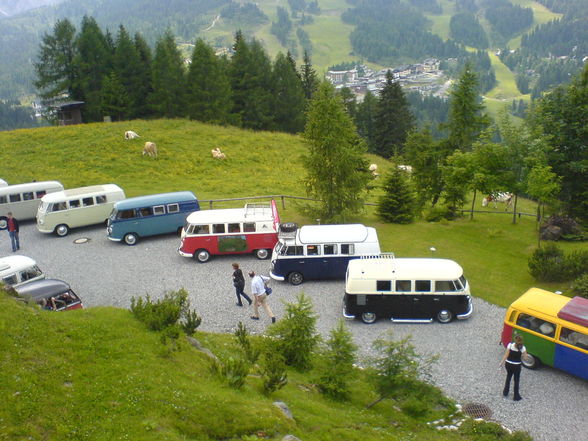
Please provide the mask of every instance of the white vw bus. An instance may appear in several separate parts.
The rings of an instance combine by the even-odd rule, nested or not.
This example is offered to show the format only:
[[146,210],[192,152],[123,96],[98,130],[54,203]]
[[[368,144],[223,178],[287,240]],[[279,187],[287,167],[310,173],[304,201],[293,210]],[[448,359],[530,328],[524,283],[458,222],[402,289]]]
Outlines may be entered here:
[[43,196],[47,194],[63,190],[64,188],[60,182],[54,181],[43,181],[12,185],[0,186],[0,230],[7,229],[7,214],[11,211],[16,219],[21,220],[34,219]]
[[12,287],[17,287],[29,282],[46,278],[33,259],[25,256],[17,255],[0,258],[0,282]]
[[74,228],[98,224],[106,224],[115,202],[125,199],[124,191],[115,184],[106,184],[70,189],[50,194],[43,197],[37,213],[37,229],[43,233],[54,233],[62,237],[67,235],[72,227]]

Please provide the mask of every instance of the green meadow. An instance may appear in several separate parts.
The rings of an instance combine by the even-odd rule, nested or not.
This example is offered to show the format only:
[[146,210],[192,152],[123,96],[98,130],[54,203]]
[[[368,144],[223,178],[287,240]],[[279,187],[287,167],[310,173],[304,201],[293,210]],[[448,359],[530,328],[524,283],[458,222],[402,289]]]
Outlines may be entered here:
[[[304,140],[299,136],[270,132],[256,132],[177,119],[146,121],[140,120],[115,123],[100,123],[62,127],[52,127],[0,133],[0,176],[10,183],[58,179],[68,188],[113,182],[121,186],[129,197],[170,191],[191,190],[202,200],[263,196],[306,196],[302,159],[306,150]],[[472,221],[467,216],[451,222],[429,223],[421,220],[409,225],[384,224],[378,219],[372,206],[366,206],[364,212],[348,221],[365,223],[377,227],[383,250],[394,252],[398,256],[431,256],[430,247],[436,248],[434,256],[454,259],[464,267],[466,275],[471,281],[474,295],[501,306],[506,306],[531,286],[538,285],[528,273],[527,260],[537,245],[537,224],[534,216],[522,216],[513,223],[512,214],[506,214],[500,204],[497,209],[489,206],[488,213],[476,213]],[[317,222],[302,215],[300,201],[285,198],[285,205],[279,204],[282,221],[295,221],[302,224]],[[376,203],[382,192],[381,185],[390,166],[388,161],[374,155],[367,155],[368,162],[378,164],[381,176],[375,180],[367,197],[367,202]],[[159,152],[157,159],[141,155],[144,141],[156,142]],[[534,214],[537,206],[531,201],[521,199],[517,211]],[[569,291],[568,284],[538,284],[547,289]],[[211,150],[218,147],[226,154],[226,161],[213,159]],[[142,135],[140,139],[124,140],[124,130],[133,130]],[[215,208],[243,205],[243,201],[216,203]],[[565,250],[576,249],[586,245],[574,243],[561,243]],[[476,209],[481,209],[481,195],[476,200]],[[468,200],[464,209],[471,208]]]

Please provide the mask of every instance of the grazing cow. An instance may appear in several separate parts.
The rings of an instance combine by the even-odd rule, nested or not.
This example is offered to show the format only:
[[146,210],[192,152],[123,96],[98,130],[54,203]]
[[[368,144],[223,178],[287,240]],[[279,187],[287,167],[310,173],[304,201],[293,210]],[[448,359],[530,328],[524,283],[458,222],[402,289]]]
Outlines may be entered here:
[[226,157],[226,155],[222,152],[221,152],[220,148],[214,148],[216,149],[212,149],[211,151],[213,158],[220,159],[225,159]]
[[497,208],[497,202],[505,203],[505,212],[511,206],[513,197],[514,195],[509,192],[493,192],[482,199],[482,206],[485,207],[491,202],[493,202],[495,208]]
[[153,142],[149,142],[149,141],[145,143],[142,154],[144,155],[146,154],[153,157],[157,158],[157,147],[155,143]]
[[408,173],[412,173],[413,169],[412,170],[412,166],[408,165],[398,165],[397,168]]
[[380,175],[379,174],[377,171],[378,167],[377,164],[373,163],[374,164],[370,164],[369,168],[368,168],[374,178],[376,178]]
[[136,132],[132,131],[126,131],[124,135],[124,138],[127,140],[131,139],[140,138],[140,137]]

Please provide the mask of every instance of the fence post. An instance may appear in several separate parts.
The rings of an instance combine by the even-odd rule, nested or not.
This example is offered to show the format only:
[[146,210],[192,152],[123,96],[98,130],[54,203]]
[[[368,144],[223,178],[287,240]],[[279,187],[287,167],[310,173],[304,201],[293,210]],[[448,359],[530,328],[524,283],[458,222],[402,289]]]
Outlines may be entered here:
[[284,210],[285,208],[285,196],[283,195],[281,195],[282,207]]
[[212,209],[213,209],[213,202],[211,199],[209,202],[209,208]]

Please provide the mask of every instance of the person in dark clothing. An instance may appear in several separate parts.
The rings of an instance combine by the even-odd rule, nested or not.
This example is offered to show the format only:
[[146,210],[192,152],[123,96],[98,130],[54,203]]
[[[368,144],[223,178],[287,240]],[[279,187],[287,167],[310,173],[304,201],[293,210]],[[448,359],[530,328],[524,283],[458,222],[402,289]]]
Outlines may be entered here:
[[19,224],[17,219],[13,217],[12,213],[10,211],[7,215],[7,229],[11,240],[12,250],[14,252],[20,249],[19,238]]
[[245,282],[244,277],[242,271],[239,267],[239,263],[233,263],[232,266],[234,271],[232,275],[234,288],[235,287],[237,299],[237,306],[243,306],[241,298],[242,297],[247,300],[248,304],[251,305],[252,301],[248,295],[244,293]]
[[520,401],[522,398],[519,392],[519,387],[520,375],[522,363],[521,358],[526,355],[526,349],[523,344],[523,340],[520,335],[516,335],[513,342],[509,343],[507,347],[504,355],[500,363],[500,366],[504,365],[507,373],[507,375],[503,391],[503,395],[506,397],[509,393],[511,379],[514,377],[514,401]]

